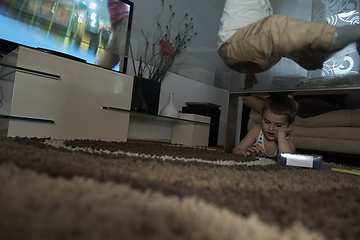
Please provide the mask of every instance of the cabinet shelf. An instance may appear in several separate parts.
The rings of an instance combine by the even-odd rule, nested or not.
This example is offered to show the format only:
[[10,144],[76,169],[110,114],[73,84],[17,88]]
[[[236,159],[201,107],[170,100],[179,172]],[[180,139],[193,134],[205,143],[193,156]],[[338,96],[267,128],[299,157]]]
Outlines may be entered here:
[[0,67],[1,66],[14,69],[17,71],[23,72],[29,74],[31,74],[48,78],[52,79],[59,80],[61,79],[59,75],[57,75],[49,73],[39,71],[26,68],[10,65],[8,64],[0,63]]
[[157,115],[143,112],[139,112],[125,109],[115,107],[107,106],[103,106],[102,109],[109,110],[117,111],[128,112],[132,115],[136,116],[140,116],[161,121],[172,121],[177,120],[181,121],[194,123],[212,126],[214,124],[210,123],[203,122],[191,120],[179,118],[176,118],[167,116]]
[[47,119],[33,118],[27,117],[15,116],[0,114],[0,118],[2,118],[12,120],[20,120],[29,121],[38,122],[49,123],[53,124],[56,122],[53,120]]

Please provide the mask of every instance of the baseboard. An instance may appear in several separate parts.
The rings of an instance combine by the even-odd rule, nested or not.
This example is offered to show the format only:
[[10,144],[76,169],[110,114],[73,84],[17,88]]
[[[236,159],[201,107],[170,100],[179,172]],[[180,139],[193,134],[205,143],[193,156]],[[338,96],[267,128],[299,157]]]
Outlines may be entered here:
[[171,142],[167,141],[163,140],[165,141],[158,140],[160,141],[151,140],[139,139],[127,139],[128,142],[134,142],[149,143],[164,144],[171,144]]

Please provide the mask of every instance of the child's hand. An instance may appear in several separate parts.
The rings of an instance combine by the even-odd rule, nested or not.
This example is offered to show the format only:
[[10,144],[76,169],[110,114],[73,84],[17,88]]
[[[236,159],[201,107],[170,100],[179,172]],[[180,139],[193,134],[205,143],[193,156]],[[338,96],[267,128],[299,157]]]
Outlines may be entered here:
[[285,133],[285,135],[286,137],[291,136],[293,130],[293,126],[292,125],[288,127],[282,127],[277,131],[275,133],[275,139],[278,139],[279,134],[283,133],[281,132]]
[[264,150],[257,146],[253,146],[249,148],[247,149],[249,150],[245,151],[246,152],[242,155],[245,157],[251,156],[250,155],[255,153],[259,153],[263,154],[264,152]]

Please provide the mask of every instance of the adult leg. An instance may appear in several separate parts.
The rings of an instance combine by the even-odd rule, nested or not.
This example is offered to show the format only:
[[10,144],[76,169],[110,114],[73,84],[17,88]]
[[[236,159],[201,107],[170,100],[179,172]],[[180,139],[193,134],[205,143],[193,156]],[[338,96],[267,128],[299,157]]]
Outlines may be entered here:
[[228,67],[242,73],[258,73],[269,69],[277,63],[281,58],[281,56],[272,57],[272,52],[273,46],[270,29],[271,21],[272,16],[260,20],[246,27],[238,29],[236,33],[232,37],[227,40],[219,50],[220,55]]
[[326,22],[317,23],[295,19],[289,16],[283,15],[273,15],[248,26],[248,27],[239,29],[223,46],[219,51],[225,63],[231,68],[243,73],[256,73],[253,68],[249,72],[248,62],[254,63],[253,65],[257,66],[264,71],[269,69],[277,63],[283,57],[290,58],[306,69],[311,70],[322,68],[323,62],[326,58],[336,30],[336,26],[331,25]]
[[109,68],[111,69],[117,65],[120,60],[119,55],[116,53],[111,52],[105,49],[100,60],[98,63],[98,65],[104,67]]
[[98,64],[100,66],[111,68],[115,67],[119,62],[120,60],[120,72],[124,71],[123,70],[123,62],[126,44],[128,18],[125,18],[112,25],[112,32],[109,38],[109,40],[106,46],[103,54]]
[[272,21],[271,31],[272,35],[272,40],[274,44],[273,55],[277,55],[291,59],[307,70],[321,69],[326,58],[336,30],[336,26],[333,26],[324,21],[319,23],[306,21],[293,18],[289,16],[279,15]]

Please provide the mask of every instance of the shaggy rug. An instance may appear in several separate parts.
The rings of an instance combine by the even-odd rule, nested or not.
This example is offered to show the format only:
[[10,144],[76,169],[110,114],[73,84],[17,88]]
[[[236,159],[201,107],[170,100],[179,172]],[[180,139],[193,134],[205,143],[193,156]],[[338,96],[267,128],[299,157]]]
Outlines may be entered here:
[[252,157],[246,158],[227,153],[217,148],[192,147],[177,145],[128,142],[111,142],[84,140],[65,141],[54,139],[26,138],[4,138],[0,139],[0,240],[6,240],[99,239],[259,239],[360,239],[360,176],[333,170],[337,168],[351,170],[357,167],[323,162],[321,170],[279,165],[276,160]]

